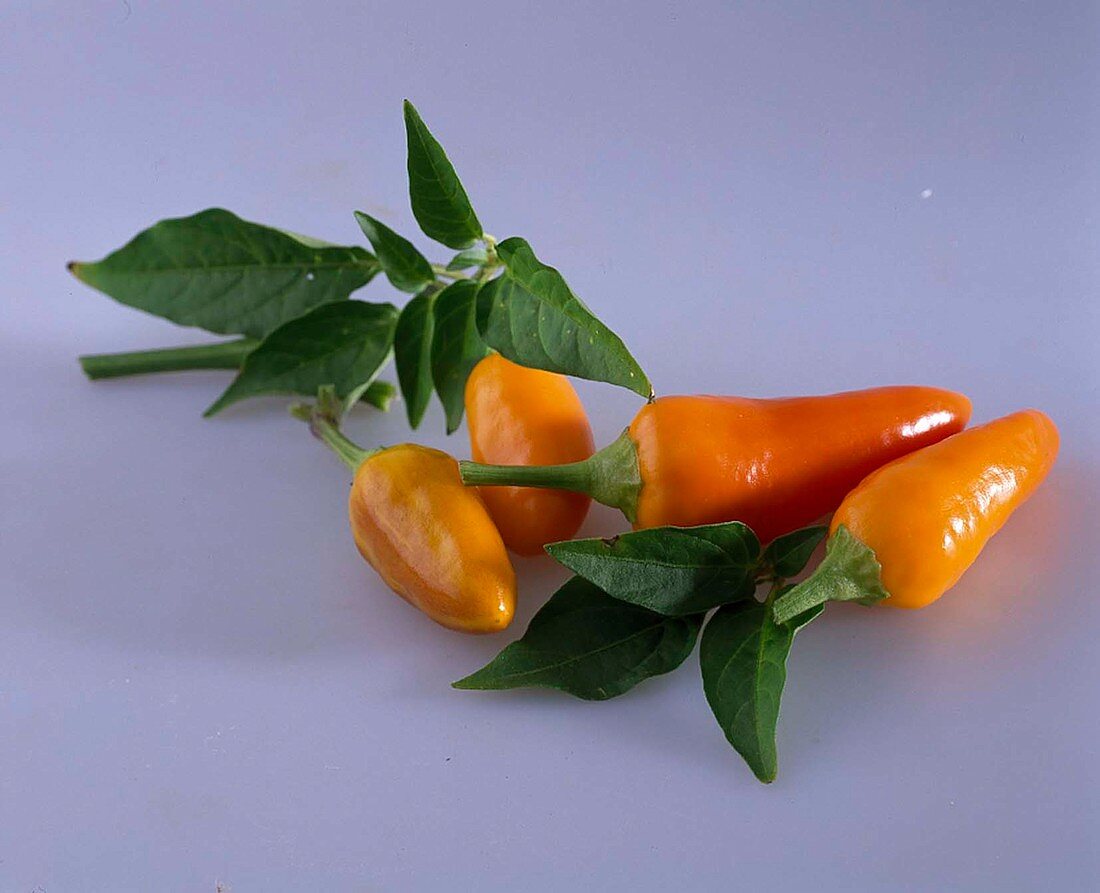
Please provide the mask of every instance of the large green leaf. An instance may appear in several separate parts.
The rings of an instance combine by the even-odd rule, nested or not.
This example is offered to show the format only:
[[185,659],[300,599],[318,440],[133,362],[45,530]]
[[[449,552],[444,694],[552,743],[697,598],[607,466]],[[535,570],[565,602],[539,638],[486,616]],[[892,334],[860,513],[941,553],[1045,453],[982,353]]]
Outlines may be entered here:
[[705,695],[728,741],[746,761],[758,779],[766,783],[775,780],[777,768],[775,735],[786,676],[786,663],[795,632],[822,611],[820,605],[782,626],[773,621],[769,605],[751,600],[722,607],[711,617],[704,630],[700,647],[700,659]]
[[601,588],[613,597],[668,615],[692,614],[752,596],[755,589],[755,574],[761,546],[752,530],[738,521],[687,528],[663,527],[634,531],[609,539],[585,539],[550,544],[545,548],[556,560]]
[[406,100],[404,106],[408,153],[407,163],[412,210],[423,232],[431,238],[455,249],[466,248],[483,235],[482,228],[456,172],[441,146],[427,128],[414,106]]
[[348,301],[326,305],[285,324],[273,332],[247,356],[240,372],[231,385],[205,413],[209,417],[241,399],[268,394],[297,394],[313,396],[322,385],[334,385],[338,397],[345,398],[366,389],[390,355],[397,312],[393,305]]
[[320,305],[346,299],[351,292],[368,282],[380,268],[375,257],[360,247],[340,247],[243,220],[227,210],[212,208],[188,217],[163,220],[139,234],[126,245],[96,263],[73,262],[68,267],[76,277],[122,303],[187,326],[197,326],[213,332],[261,338],[279,326]]
[[395,363],[399,382],[406,405],[409,424],[414,429],[418,428],[430,401],[433,385],[431,360],[434,329],[434,303],[436,290],[433,285],[411,299],[401,311],[396,326],[394,340]]
[[507,273],[489,283],[483,290],[479,308],[479,326],[487,343],[506,357],[525,366],[623,386],[645,397],[652,395],[650,382],[619,337],[598,320],[571,290],[557,270],[542,263],[524,239],[510,238],[497,245],[497,254],[505,266]]
[[435,280],[435,276],[430,263],[410,242],[376,219],[362,212],[355,211],[355,218],[377,254],[377,259],[392,285],[403,292],[416,293]]
[[431,346],[432,375],[436,390],[445,409],[447,433],[452,433],[460,425],[464,412],[465,385],[471,371],[489,352],[478,332],[476,322],[477,284],[467,279],[451,284],[436,296],[434,306],[434,329]]
[[614,599],[581,577],[574,577],[559,589],[533,618],[523,638],[507,646],[488,666],[453,684],[455,688],[487,690],[535,686],[555,688],[585,700],[602,700],[622,694],[646,678],[666,673],[678,667],[692,651],[703,618],[697,616],[670,618]]

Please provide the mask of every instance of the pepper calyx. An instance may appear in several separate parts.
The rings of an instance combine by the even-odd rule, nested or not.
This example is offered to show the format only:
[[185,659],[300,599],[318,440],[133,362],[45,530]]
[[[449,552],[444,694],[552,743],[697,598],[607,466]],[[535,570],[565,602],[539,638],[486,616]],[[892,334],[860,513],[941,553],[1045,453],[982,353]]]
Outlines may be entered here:
[[840,525],[827,541],[825,557],[810,577],[776,599],[772,607],[774,620],[778,623],[784,623],[805,611],[828,601],[845,601],[868,605],[874,604],[890,597],[881,580],[881,567],[873,550],[852,534],[845,525]]

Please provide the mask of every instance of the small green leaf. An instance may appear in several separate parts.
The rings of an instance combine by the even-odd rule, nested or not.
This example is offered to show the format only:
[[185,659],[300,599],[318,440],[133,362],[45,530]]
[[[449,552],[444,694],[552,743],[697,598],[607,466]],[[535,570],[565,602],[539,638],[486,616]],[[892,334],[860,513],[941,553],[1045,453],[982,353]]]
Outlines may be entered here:
[[622,694],[644,679],[669,672],[679,666],[693,649],[703,617],[699,616],[669,618],[612,598],[581,577],[574,577],[560,588],[532,619],[524,637],[509,645],[486,667],[453,684],[455,688],[486,690],[537,686],[554,688],[586,700],[603,700]]
[[478,332],[476,322],[476,305],[479,286],[470,280],[461,280],[450,285],[436,296],[434,307],[434,328],[431,347],[432,378],[446,414],[447,434],[453,433],[461,423],[464,412],[465,385],[471,371],[489,352]]
[[212,332],[262,338],[282,324],[318,306],[347,298],[351,292],[370,281],[380,268],[377,259],[362,248],[336,246],[241,219],[227,210],[212,208],[187,217],[163,220],[134,237],[128,244],[95,263],[72,262],[68,267],[77,278],[124,304],[186,326],[196,326]]
[[845,525],[840,525],[827,541],[825,555],[813,574],[776,600],[773,609],[776,621],[782,623],[814,606],[823,604],[827,601],[851,601],[870,606],[890,596],[882,584],[881,567],[872,549],[851,534]]
[[556,560],[601,588],[613,597],[667,615],[693,614],[724,604],[751,597],[755,589],[755,573],[760,553],[760,544],[751,529],[739,521],[686,528],[668,526],[635,531],[609,539],[586,539],[550,544],[545,548]]
[[423,232],[431,238],[454,249],[466,248],[483,235],[482,228],[455,170],[444,151],[423,122],[414,106],[406,100],[404,106],[408,153],[407,167],[412,210]]
[[381,380],[371,382],[362,395],[360,401],[383,412],[388,412],[397,394],[397,389],[392,383]]
[[447,271],[459,271],[484,265],[488,259],[488,255],[487,250],[483,247],[474,247],[461,251],[453,257],[446,267]]
[[653,394],[650,382],[619,337],[597,319],[571,290],[557,270],[540,262],[524,239],[510,238],[497,245],[497,252],[508,273],[489,283],[483,290],[479,308],[478,324],[487,343],[507,358],[525,366],[623,386],[647,398]]
[[390,354],[397,311],[393,305],[348,301],[326,305],[285,324],[273,332],[245,358],[241,371],[230,386],[204,415],[211,416],[239,400],[266,394],[297,394],[312,396],[322,385],[333,385],[338,396],[343,399],[372,381]]
[[404,396],[409,424],[414,430],[418,427],[429,404],[433,386],[432,373],[432,352],[434,321],[433,307],[437,288],[430,286],[409,301],[401,311],[396,327],[394,339],[395,364],[401,389]]
[[745,760],[759,780],[768,783],[776,778],[777,764],[775,736],[782,694],[786,679],[786,663],[795,632],[822,612],[819,605],[783,626],[773,622],[769,605],[750,600],[720,608],[711,618],[704,629],[700,649],[700,659],[705,695],[718,722],[730,743]]
[[777,577],[786,578],[795,576],[802,571],[817,546],[828,533],[828,527],[817,525],[803,528],[777,538],[765,549],[761,564],[772,571]]
[[435,276],[430,263],[410,242],[374,218],[362,212],[355,211],[355,218],[377,254],[377,259],[392,285],[401,291],[416,293],[434,281]]

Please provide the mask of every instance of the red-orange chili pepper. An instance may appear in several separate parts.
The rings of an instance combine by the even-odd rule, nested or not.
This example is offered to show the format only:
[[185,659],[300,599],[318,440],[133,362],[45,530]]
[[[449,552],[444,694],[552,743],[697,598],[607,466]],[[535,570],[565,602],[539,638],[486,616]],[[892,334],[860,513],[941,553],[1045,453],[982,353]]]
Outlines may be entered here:
[[644,406],[620,438],[585,461],[565,465],[520,467],[459,463],[466,484],[547,487],[583,492],[600,502],[620,508],[637,528],[667,525],[687,526],[738,520],[752,527],[763,542],[805,525],[835,509],[846,492],[874,468],[962,430],[970,416],[970,401],[961,394],[928,387],[887,387],[815,397],[772,399],[702,396],[661,397]]
[[842,502],[832,520],[825,559],[812,576],[775,602],[775,619],[782,621],[826,600],[883,600],[881,604],[904,608],[921,608],[935,601],[958,581],[994,534],[1043,481],[1054,464],[1060,443],[1056,425],[1043,413],[1035,409],[1018,412],[971,429],[892,462],[870,474]]
[[[541,465],[576,462],[589,458],[595,449],[592,432],[584,407],[570,381],[560,374],[522,367],[495,353],[478,362],[468,378],[465,391],[465,407],[473,459],[479,463]],[[539,490],[523,487],[486,488],[480,493],[507,547],[520,555],[541,554],[544,544],[571,538],[581,526],[591,502],[588,495],[560,490]]]

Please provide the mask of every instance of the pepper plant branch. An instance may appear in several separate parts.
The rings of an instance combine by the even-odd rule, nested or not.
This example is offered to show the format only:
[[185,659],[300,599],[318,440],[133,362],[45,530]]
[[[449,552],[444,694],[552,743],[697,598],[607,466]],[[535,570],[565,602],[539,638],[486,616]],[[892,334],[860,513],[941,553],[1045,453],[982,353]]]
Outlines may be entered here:
[[217,343],[116,353],[86,355],[79,358],[82,369],[90,379],[95,380],[143,374],[205,369],[238,369],[244,359],[260,342],[253,339],[241,338],[235,340]]
[[[97,380],[157,373],[204,370],[239,369],[246,356],[261,343],[258,339],[241,338],[230,341],[170,348],[159,348],[127,352],[85,355],[77,358],[88,379]],[[494,255],[472,275],[447,270],[442,264],[431,264],[437,279],[431,286],[438,291],[445,287],[448,280],[459,281],[473,278],[482,283],[500,266]]]

